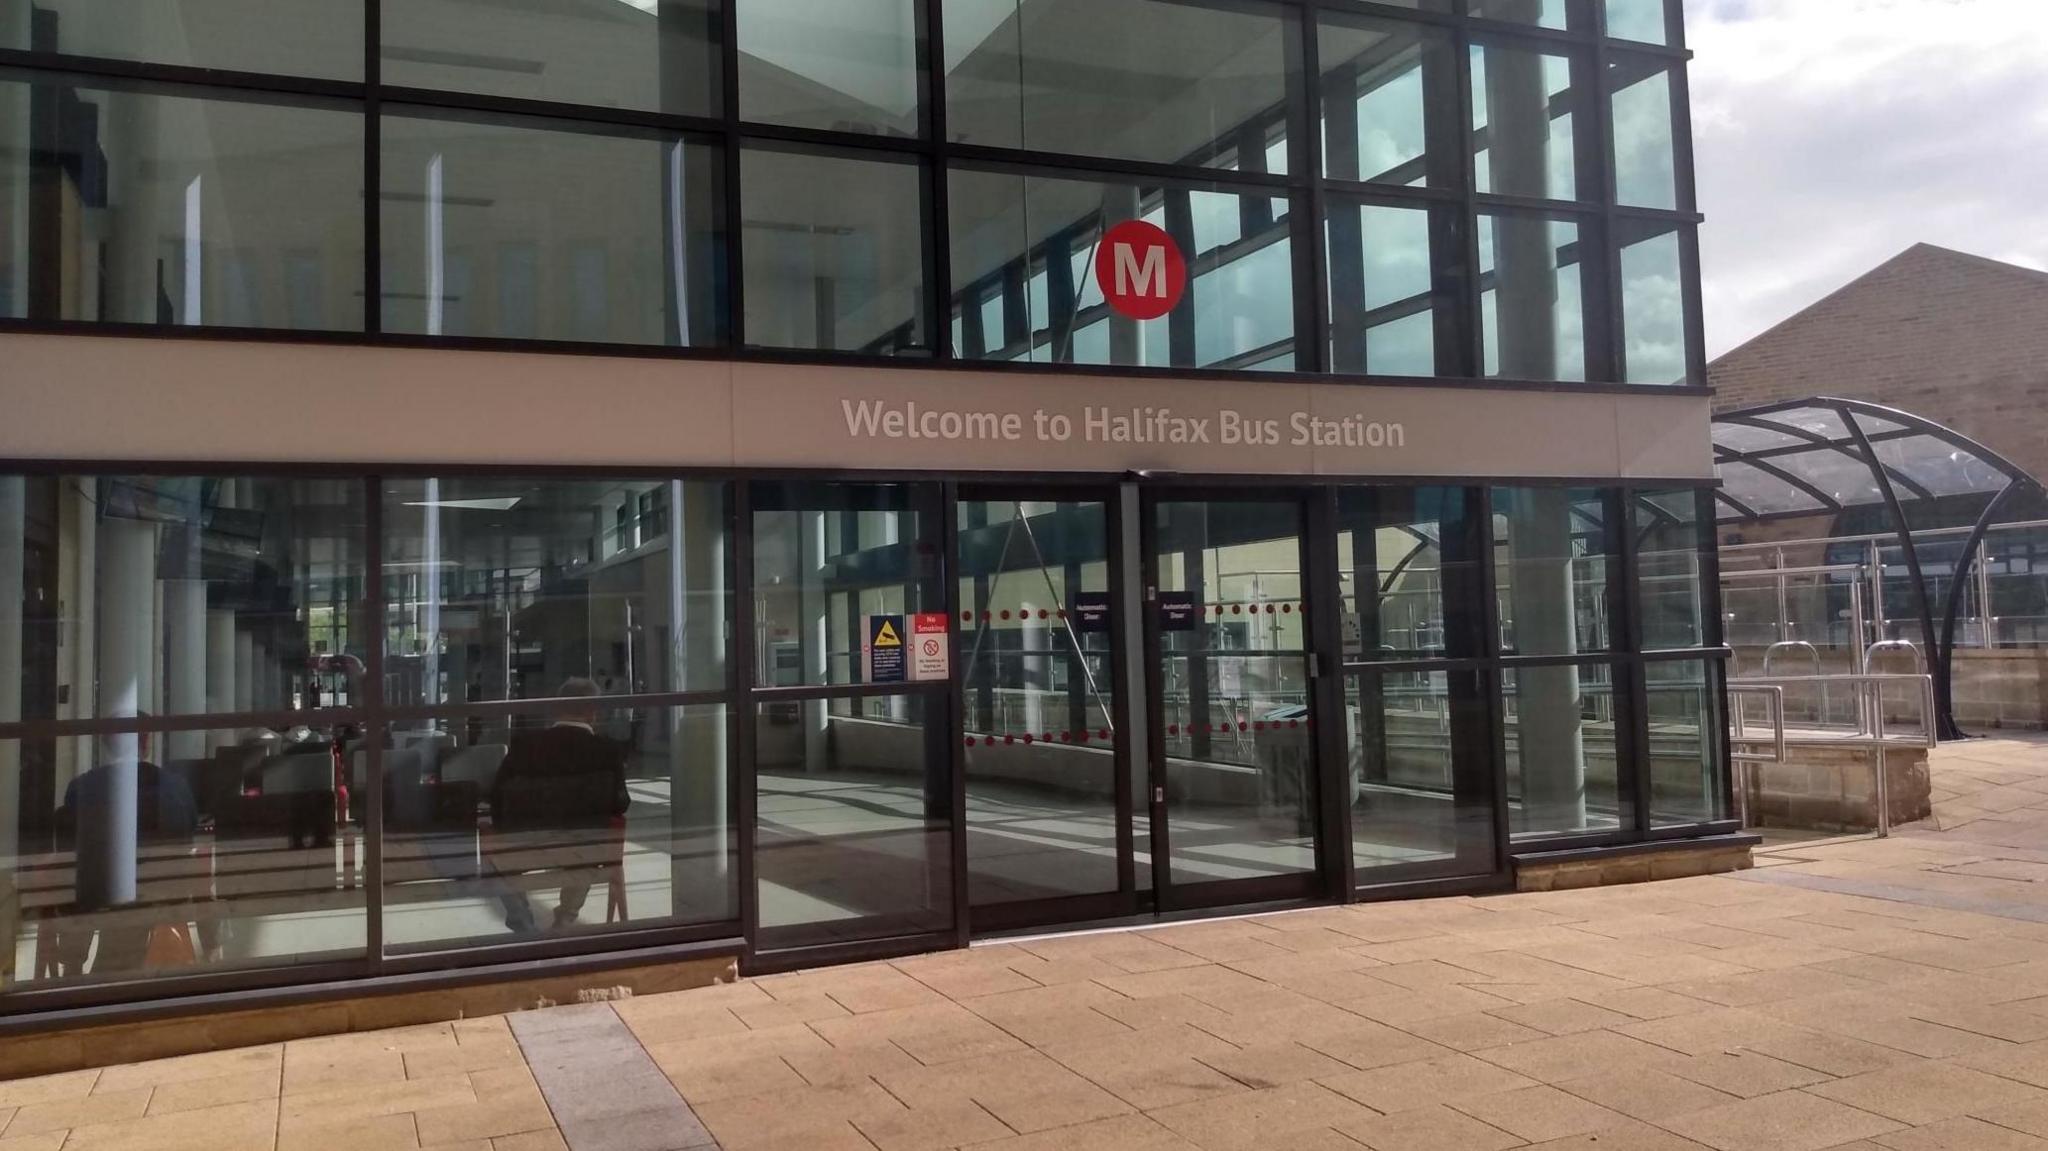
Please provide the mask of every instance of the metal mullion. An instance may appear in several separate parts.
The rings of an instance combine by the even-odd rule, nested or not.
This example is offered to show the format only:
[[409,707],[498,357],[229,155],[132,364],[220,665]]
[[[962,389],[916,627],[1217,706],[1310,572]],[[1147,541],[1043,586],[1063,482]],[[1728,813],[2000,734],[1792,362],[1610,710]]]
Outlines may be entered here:
[[1493,864],[1495,873],[1505,874],[1511,865],[1512,837],[1507,781],[1505,735],[1505,674],[1500,657],[1501,639],[1497,563],[1498,549],[1494,530],[1493,487],[1482,485],[1473,491],[1481,552],[1476,570],[1483,630],[1481,649],[1486,667],[1477,676],[1489,730],[1491,807],[1493,819]]
[[1330,369],[1329,257],[1325,249],[1326,209],[1321,111],[1323,97],[1317,12],[1312,8],[1282,15],[1282,28],[1291,20],[1297,27],[1290,44],[1296,53],[1283,53],[1283,68],[1292,87],[1286,119],[1292,139],[1289,151],[1291,175],[1307,181],[1306,195],[1291,196],[1289,219],[1294,274],[1296,346],[1294,350],[1296,370],[1314,371]]
[[1456,125],[1460,208],[1463,249],[1461,263],[1467,274],[1461,278],[1460,304],[1462,336],[1460,362],[1449,366],[1458,373],[1477,380],[1485,378],[1484,298],[1479,224],[1480,206],[1477,190],[1477,158],[1474,146],[1474,121],[1476,105],[1473,94],[1472,37],[1461,21],[1451,36],[1453,79],[1457,86]]
[[1540,45],[1545,49],[1578,48],[1583,46],[1593,37],[1583,29],[1555,29],[1536,24],[1527,24],[1468,14],[1463,22],[1481,43],[1496,44],[1506,47]]
[[1489,192],[1473,194],[1473,201],[1479,209],[1490,214],[1513,213],[1542,216],[1551,219],[1585,223],[1596,220],[1604,214],[1600,205],[1584,201],[1569,201]]
[[[363,283],[363,332],[373,338],[382,331],[382,282],[381,219],[382,215],[381,130],[382,125],[381,34],[381,0],[364,0],[363,120],[364,132],[362,223],[364,243]],[[377,630],[381,638],[381,618]]]
[[899,683],[869,684],[865,683],[808,685],[791,687],[756,687],[751,693],[756,703],[805,702],[825,700],[944,696],[949,690],[949,685],[942,681],[907,681]]
[[1260,188],[1275,191],[1297,187],[1298,177],[1291,174],[1280,175],[1148,161],[1129,160],[949,142],[942,151],[952,161],[976,169],[994,169],[1054,178],[1101,178],[1123,183],[1227,190],[1249,193]]
[[[954,939],[957,947],[966,948],[972,939],[971,892],[969,877],[966,758],[963,751],[966,723],[964,663],[958,658],[958,623],[961,616],[960,583],[957,559],[960,553],[959,480],[947,480],[941,487],[940,536],[941,600],[947,621],[944,641],[949,647],[944,714],[937,722],[945,724],[952,827],[949,842]],[[928,731],[935,720],[928,713],[923,719]]]
[[[1640,839],[1650,828],[1650,807],[1652,799],[1648,721],[1647,672],[1640,658],[1643,636],[1639,537],[1633,529],[1634,489],[1612,489],[1608,498],[1614,503],[1614,522],[1620,538],[1619,575],[1622,586],[1618,612],[1620,636],[1619,647],[1639,657],[1616,671],[1626,675],[1629,706],[1626,739],[1617,716],[1617,771],[1626,771],[1633,799],[1634,832]],[[1617,602],[1610,586],[1610,606]],[[1623,685],[1615,683],[1617,696]],[[1617,792],[1623,780],[1617,778]]]
[[[932,161],[925,166],[924,181],[926,199],[924,252],[930,329],[926,342],[940,362],[955,359],[959,351],[952,346],[950,317],[954,287],[952,283],[950,217],[950,167],[947,161],[948,118],[944,42],[944,0],[920,0],[923,7],[918,68],[925,135],[933,147]],[[959,919],[965,931],[965,915]]]
[[1449,28],[1459,26],[1464,18],[1452,12],[1409,7],[1372,0],[1289,0],[1306,10],[1311,19],[1317,12],[1326,12],[1369,17]]
[[724,125],[717,118],[469,93],[379,85],[376,98],[383,104],[402,105],[406,114],[429,119],[491,123],[503,123],[509,120],[556,122],[558,129],[583,133],[659,139],[677,135],[711,137],[723,131]]
[[[743,191],[741,172],[743,160],[743,140],[737,129],[740,107],[740,56],[738,45],[737,0],[729,0],[720,5],[720,73],[721,97],[718,111],[722,130],[724,218],[726,229],[723,239],[725,263],[726,344],[731,349],[746,347],[744,300]],[[742,851],[743,862],[750,867],[751,849]],[[747,539],[751,540],[751,525],[741,520]],[[751,947],[752,923],[748,920],[745,933]],[[736,508],[746,507],[745,499],[736,493]],[[744,728],[752,731],[751,721]]]
[[1464,673],[1483,670],[1493,665],[1494,661],[1483,657],[1462,657],[1458,658],[1433,659],[1421,658],[1375,662],[1345,661],[1339,665],[1340,673],[1346,675],[1375,674],[1396,674],[1422,672]]
[[737,909],[749,955],[754,952],[759,926],[756,873],[757,805],[758,793],[756,743],[758,736],[759,708],[755,698],[755,680],[760,664],[755,648],[756,630],[754,583],[754,517],[752,511],[752,484],[744,480],[733,483],[731,564],[734,592],[732,622],[734,630],[729,684],[739,703],[732,709],[727,770],[734,795],[735,841],[738,852],[737,875]]
[[[1577,151],[1581,166],[1590,161],[1596,177],[1595,198],[1606,214],[1596,226],[1601,273],[1596,286],[1591,277],[1581,276],[1588,317],[1598,318],[1588,335],[1598,334],[1598,339],[1589,339],[1587,378],[1628,382],[1626,326],[1621,289],[1620,234],[1611,222],[1618,197],[1612,106],[1614,90],[1610,75],[1611,65],[1605,35],[1605,5],[1592,4],[1595,36],[1590,58],[1592,75],[1584,85],[1580,111],[1582,125],[1589,117],[1594,129],[1590,143],[1581,138]],[[1574,56],[1574,69],[1579,68],[1584,56]],[[1580,199],[1585,199],[1583,166]],[[1603,362],[1595,364],[1592,353],[1598,352]]]
[[1705,222],[1705,216],[1697,211],[1655,208],[1632,205],[1614,204],[1607,209],[1607,214],[1617,220],[1634,221],[1652,225],[1683,226],[1696,226]]
[[1352,902],[1358,885],[1349,812],[1349,754],[1345,716],[1347,677],[1338,667],[1342,657],[1342,598],[1338,588],[1341,559],[1337,550],[1338,524],[1337,487],[1327,485],[1312,489],[1304,499],[1303,536],[1300,547],[1309,622],[1306,629],[1312,685],[1313,714],[1319,721],[1309,735],[1310,746],[1316,750],[1316,819],[1321,828],[1317,838],[1325,895],[1344,903]]
[[[367,713],[363,734],[365,757],[364,785],[369,793],[365,800],[365,838],[363,872],[366,891],[366,953],[371,972],[382,973],[385,959],[384,904],[384,746],[389,734],[385,705],[386,611],[384,580],[384,547],[383,484],[381,476],[374,473],[363,478],[365,506],[365,584],[361,598],[364,614],[365,685],[362,692]],[[380,0],[369,0],[369,7],[374,11]]]
[[[203,89],[217,94],[215,98],[251,102],[293,102],[294,97],[360,105],[366,99],[366,84],[358,82],[145,62],[110,58],[44,53],[22,49],[0,48],[0,69],[21,71],[27,79],[52,77],[73,82],[80,87],[119,90]],[[283,99],[264,100],[264,95]]]
[[1456,189],[1436,186],[1410,186],[1323,177],[1316,180],[1322,191],[1378,206],[1422,208],[1456,204],[1463,200],[1463,194]]
[[898,158],[900,162],[911,163],[936,151],[929,141],[908,136],[830,130],[750,121],[743,121],[733,128],[749,146],[794,153],[882,153]]
[[60,720],[24,720],[0,724],[0,739],[62,738],[114,734],[163,734],[236,728],[324,726],[361,720],[368,714],[363,707],[355,707],[240,713],[197,713],[124,717],[103,717]]
[[483,718],[556,714],[586,710],[594,705],[605,711],[632,709],[730,704],[734,694],[727,688],[689,691],[600,696],[593,698],[546,698],[459,702],[432,705],[412,704],[388,707],[383,714],[391,720],[401,722],[460,717],[478,717]]

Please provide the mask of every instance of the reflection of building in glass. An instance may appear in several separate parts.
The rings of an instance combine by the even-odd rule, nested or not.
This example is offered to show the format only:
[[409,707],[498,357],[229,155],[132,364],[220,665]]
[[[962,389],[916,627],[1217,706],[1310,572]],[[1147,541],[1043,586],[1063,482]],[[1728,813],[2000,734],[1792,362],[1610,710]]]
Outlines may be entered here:
[[[169,0],[117,17],[95,0],[0,1],[0,513],[0,929],[0,1014],[143,1004],[209,987],[283,997],[304,984],[486,965],[621,964],[690,951],[741,954],[751,971],[957,945],[990,932],[1299,900],[1509,888],[1528,854],[1690,846],[1731,830],[1711,521],[1683,43],[1677,0],[1433,0],[1402,6],[1261,0]],[[1185,288],[1145,319],[1097,278],[1109,231],[1166,236]],[[877,660],[882,623],[915,650]]]

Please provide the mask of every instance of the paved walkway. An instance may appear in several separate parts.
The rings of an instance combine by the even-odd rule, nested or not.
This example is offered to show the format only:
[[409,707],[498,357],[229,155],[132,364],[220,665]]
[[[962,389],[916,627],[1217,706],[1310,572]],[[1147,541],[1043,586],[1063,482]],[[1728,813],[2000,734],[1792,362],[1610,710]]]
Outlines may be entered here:
[[461,1148],[465,1151],[669,1151],[718,1145],[729,1151],[1170,1151],[1284,1148],[1290,1151],[1487,1151],[1528,1145],[1605,1151],[2048,1148],[2048,741],[2002,740],[1960,744],[1937,753],[1937,817],[1885,841],[1783,848],[1748,874],[1622,888],[1366,906],[1010,944],[592,1006],[258,1048],[0,1084],[0,1151]]

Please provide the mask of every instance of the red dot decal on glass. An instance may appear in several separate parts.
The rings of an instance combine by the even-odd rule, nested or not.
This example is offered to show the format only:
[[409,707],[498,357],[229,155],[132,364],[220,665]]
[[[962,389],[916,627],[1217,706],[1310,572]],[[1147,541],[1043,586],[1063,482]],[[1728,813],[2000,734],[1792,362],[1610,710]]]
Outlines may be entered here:
[[1078,741],[1085,744],[1090,741],[1090,732],[1083,728],[1077,735]]
[[1007,621],[1011,618],[1011,613],[1009,609],[1003,609],[1000,614],[1000,619]]
[[1180,732],[1180,725],[1176,724],[1169,724],[1169,735],[1178,735]]
[[1299,720],[1295,719],[1290,719],[1288,722],[1288,728],[1293,729],[1298,728],[1299,724]]
[[1240,721],[1237,725],[1238,731],[1242,732],[1248,729],[1248,724],[1244,721]]
[[1110,730],[1105,728],[1098,731],[1098,738],[1104,740],[1110,740],[1112,734]]
[[1242,614],[1242,605],[1232,605],[1232,614],[1235,615]]
[[1045,609],[1040,609],[1038,613],[1038,617],[1041,621],[1049,618],[1049,612]]
[[1042,736],[1043,741],[1048,743],[1053,742],[1054,736],[1052,732],[1047,732]]
[[971,748],[976,745],[976,740],[974,736],[968,735],[965,739],[965,746]]
[[1282,605],[1282,614],[1291,614],[1294,610],[1292,604]]
[[1022,738],[1022,742],[1026,745],[1030,745],[1034,742],[1034,738],[1030,733],[1026,733]]
[[1003,741],[1005,745],[1010,745],[1014,743],[1014,736],[1007,734],[1003,736]]
[[1068,617],[1068,612],[1063,608],[1057,611],[1057,618],[1061,620],[1066,620]]
[[1265,607],[1266,614],[1274,614],[1276,610],[1275,605],[1269,603]]
[[1063,743],[1071,742],[1071,733],[1066,731],[1060,732],[1060,741]]
[[1256,721],[1253,725],[1253,730],[1259,732],[1263,732],[1267,725],[1262,721]]
[[983,742],[985,746],[995,746],[997,741],[995,735],[990,735],[985,737]]
[[961,615],[963,622],[972,622],[973,619],[973,615],[972,611],[962,611]]
[[1095,264],[1096,280],[1106,302],[1116,313],[1136,320],[1153,320],[1167,315],[1179,303],[1186,290],[1188,275],[1184,254],[1165,230],[1143,220],[1127,220],[1107,230],[1099,241]]

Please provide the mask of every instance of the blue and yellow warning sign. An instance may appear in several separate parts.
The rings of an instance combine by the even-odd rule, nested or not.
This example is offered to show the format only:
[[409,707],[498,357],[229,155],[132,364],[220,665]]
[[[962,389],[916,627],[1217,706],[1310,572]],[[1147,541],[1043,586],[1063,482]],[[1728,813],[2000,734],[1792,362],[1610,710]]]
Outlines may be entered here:
[[868,615],[865,633],[864,651],[867,683],[901,683],[907,680],[907,665],[905,651],[905,616],[901,614]]

